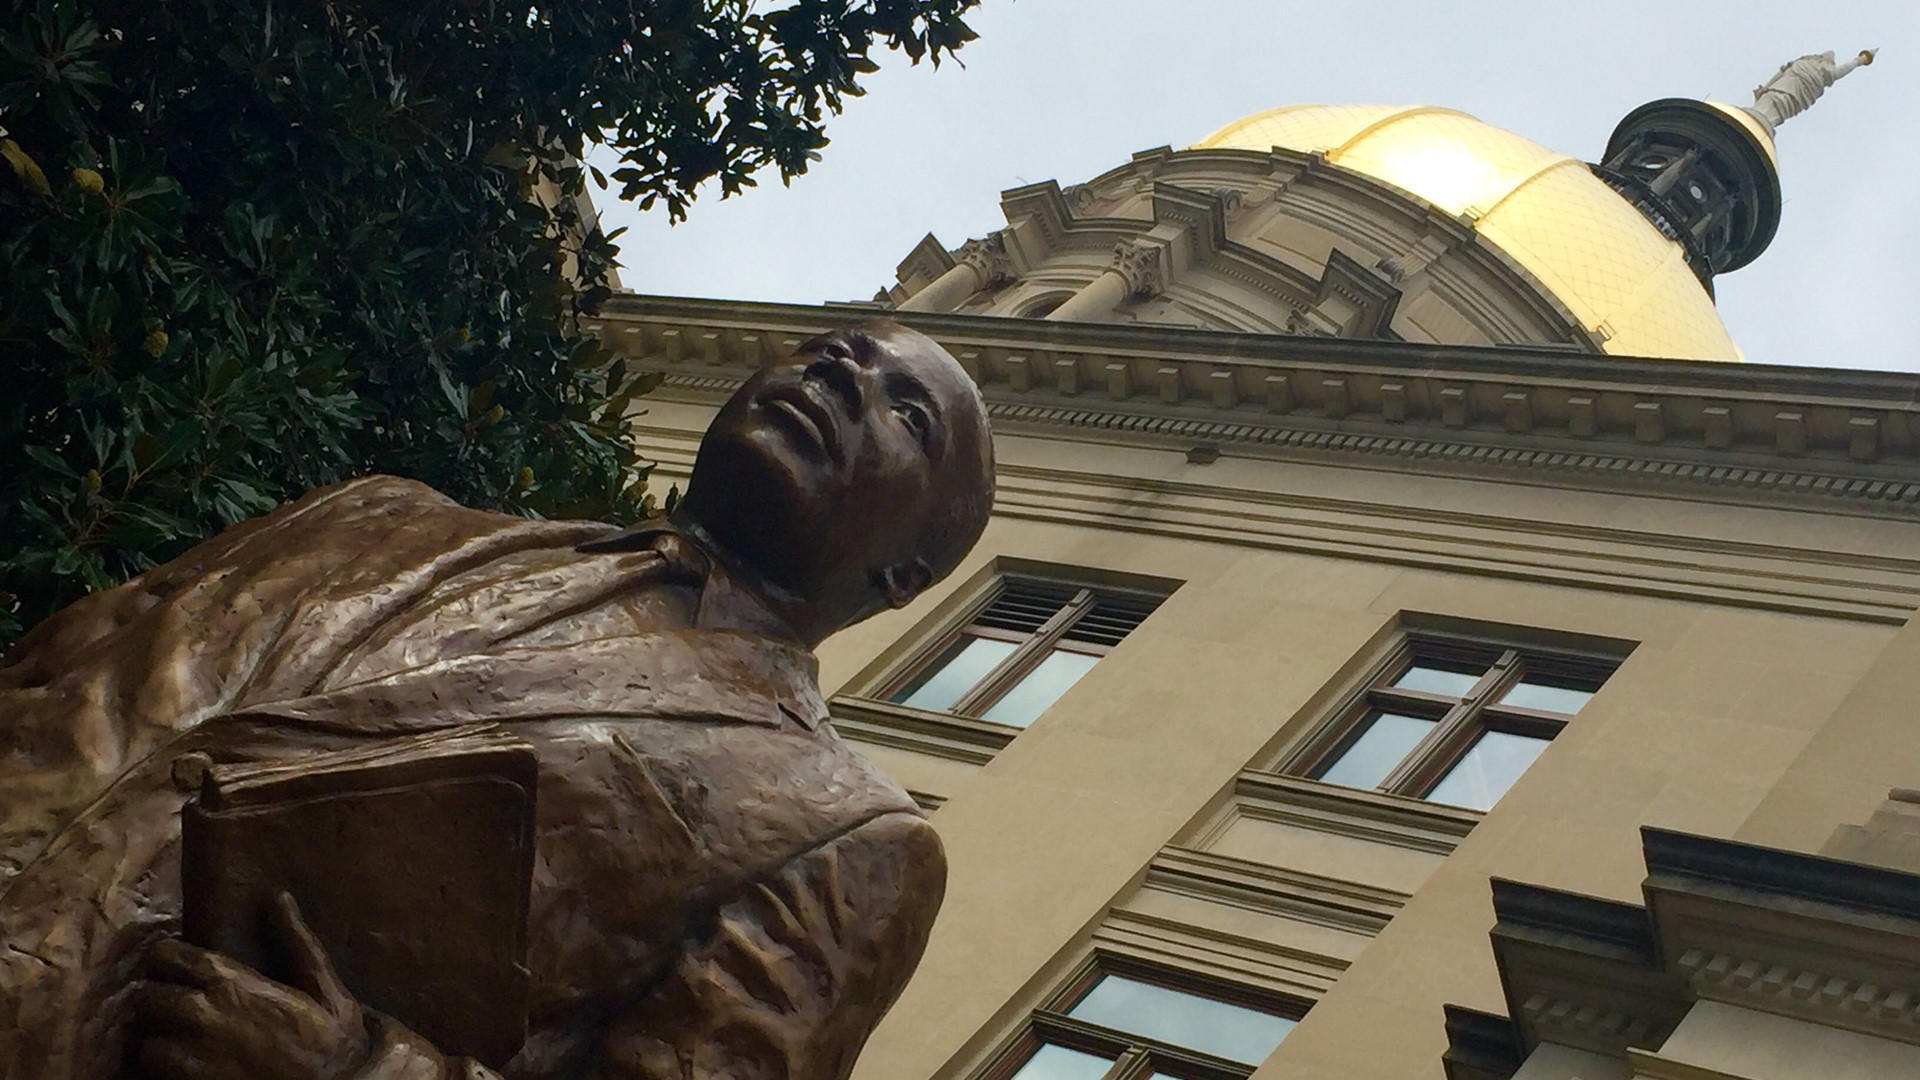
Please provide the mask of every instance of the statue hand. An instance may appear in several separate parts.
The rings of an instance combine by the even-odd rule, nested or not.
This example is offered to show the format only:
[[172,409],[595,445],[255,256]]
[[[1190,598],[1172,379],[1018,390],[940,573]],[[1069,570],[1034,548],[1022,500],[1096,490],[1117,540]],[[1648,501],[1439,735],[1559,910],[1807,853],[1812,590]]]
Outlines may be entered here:
[[147,955],[149,982],[135,992],[134,1008],[148,1035],[139,1051],[140,1064],[154,1080],[333,1080],[360,1066],[370,1052],[370,1034],[361,1008],[339,981],[323,948],[301,918],[293,898],[282,893],[271,908],[269,921],[281,947],[291,961],[292,985],[281,984],[224,955],[172,940],[158,942]]

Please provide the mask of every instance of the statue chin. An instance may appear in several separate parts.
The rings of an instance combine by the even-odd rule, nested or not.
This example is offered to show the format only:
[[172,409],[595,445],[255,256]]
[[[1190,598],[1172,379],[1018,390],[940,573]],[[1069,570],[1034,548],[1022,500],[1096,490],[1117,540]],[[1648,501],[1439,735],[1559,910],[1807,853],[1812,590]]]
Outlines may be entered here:
[[833,502],[823,485],[822,467],[793,444],[794,435],[764,426],[756,426],[704,440],[683,507],[703,531],[741,556],[754,557],[762,546],[775,545],[789,562],[794,554],[794,538],[820,535],[814,511]]

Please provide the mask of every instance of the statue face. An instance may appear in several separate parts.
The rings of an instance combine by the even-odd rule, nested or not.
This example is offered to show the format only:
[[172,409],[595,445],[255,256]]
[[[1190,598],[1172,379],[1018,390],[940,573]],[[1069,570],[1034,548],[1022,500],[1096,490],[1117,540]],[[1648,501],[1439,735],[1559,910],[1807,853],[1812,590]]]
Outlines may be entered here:
[[928,539],[956,506],[979,506],[982,522],[991,481],[990,441],[977,394],[957,362],[932,339],[897,324],[876,321],[806,342],[790,361],[758,371],[719,412],[703,440],[684,508],[708,533],[772,582],[833,608],[860,598],[855,619],[872,608],[875,571],[919,560],[923,573],[912,592],[949,571],[979,530],[960,523],[964,541],[951,553]]

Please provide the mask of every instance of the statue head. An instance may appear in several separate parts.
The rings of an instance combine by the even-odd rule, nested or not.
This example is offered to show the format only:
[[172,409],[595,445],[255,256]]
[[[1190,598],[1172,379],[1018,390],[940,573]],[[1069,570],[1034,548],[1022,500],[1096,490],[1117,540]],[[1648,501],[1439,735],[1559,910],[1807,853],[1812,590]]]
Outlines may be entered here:
[[820,336],[802,345],[790,360],[760,370],[722,407],[703,438],[686,494],[675,514],[772,591],[794,630],[810,643],[887,607],[900,607],[955,569],[983,531],[991,508],[994,481],[992,443],[983,400],[956,360],[929,337],[894,322],[881,319]]

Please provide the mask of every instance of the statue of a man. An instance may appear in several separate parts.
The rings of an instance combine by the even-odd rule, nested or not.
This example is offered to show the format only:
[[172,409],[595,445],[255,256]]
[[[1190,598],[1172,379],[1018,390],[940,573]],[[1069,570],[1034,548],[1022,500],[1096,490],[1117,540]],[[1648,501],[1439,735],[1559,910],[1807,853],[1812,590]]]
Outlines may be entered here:
[[1839,79],[1858,67],[1873,63],[1874,50],[1866,50],[1843,63],[1836,63],[1834,52],[1805,55],[1782,65],[1775,75],[1754,91],[1755,102],[1749,111],[1761,120],[1770,131],[1776,131],[1779,125],[1807,110]]
[[[916,965],[945,886],[941,845],[910,799],[826,728],[812,648],[834,631],[910,600],[954,569],[984,529],[992,497],[991,444],[982,400],[955,360],[922,334],[882,321],[813,340],[790,362],[758,372],[719,412],[703,441],[687,494],[671,517],[625,531],[590,522],[532,521],[462,508],[416,483],[377,476],[332,486],[233,529],[121,587],[80,600],[27,635],[0,665],[0,1076],[57,1080],[277,1078],[476,1078],[495,1074],[356,1004],[310,947],[288,986],[178,940],[181,762],[277,761],[480,721],[495,721],[533,745],[540,759],[528,931],[529,1035],[503,1074],[512,1079],[839,1080]],[[343,867],[340,888],[408,872],[403,865]],[[283,929],[299,944],[298,915],[283,913]]]

